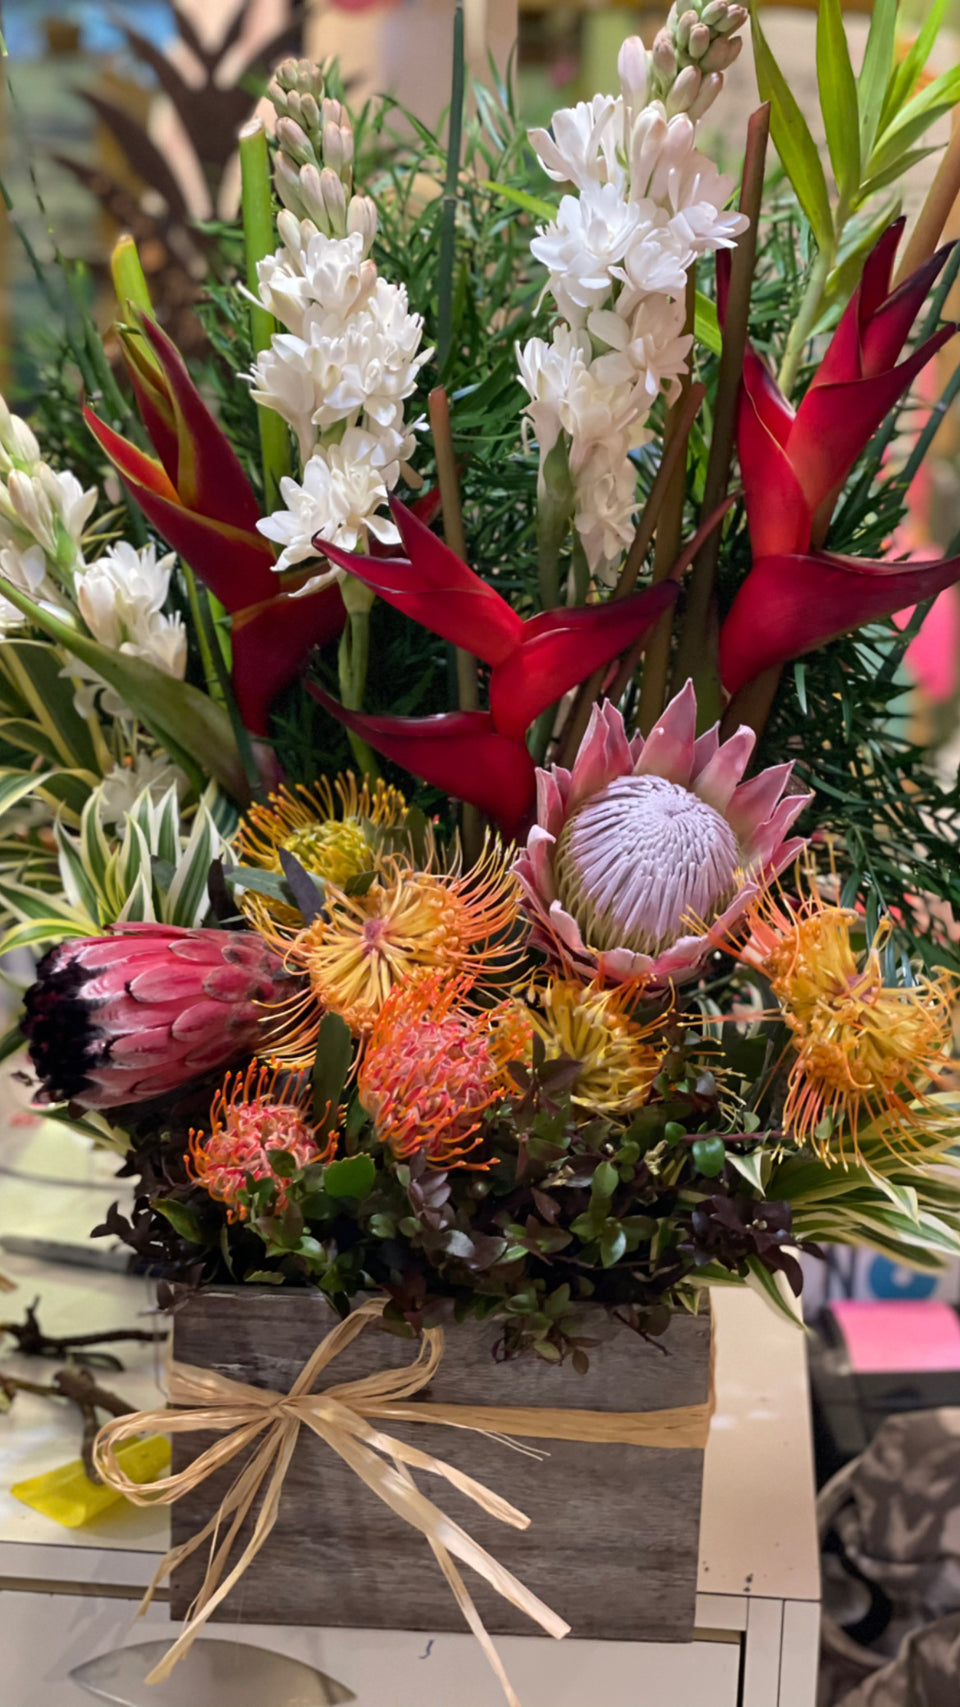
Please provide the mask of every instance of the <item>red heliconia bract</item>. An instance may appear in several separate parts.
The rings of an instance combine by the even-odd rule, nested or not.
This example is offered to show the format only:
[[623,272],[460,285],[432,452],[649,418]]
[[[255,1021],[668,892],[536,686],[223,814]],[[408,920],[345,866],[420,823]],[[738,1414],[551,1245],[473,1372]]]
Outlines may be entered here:
[[452,644],[474,655],[490,667],[488,711],[468,710],[417,718],[368,715],[346,709],[313,683],[307,687],[323,706],[381,753],[428,782],[475,806],[494,819],[509,838],[518,834],[534,808],[535,772],[524,737],[529,726],[563,695],[634,645],[671,605],[679,592],[675,581],[668,580],[621,599],[593,605],[552,609],[524,621],[498,592],[474,572],[404,505],[391,499],[391,508],[408,557],[376,558],[351,555],[316,538],[315,546],[387,602]]
[[233,616],[234,635],[232,683],[241,717],[251,734],[266,735],[271,702],[298,675],[310,650],[339,635],[346,615],[337,585],[300,592],[310,573],[280,582],[271,545],[256,529],[261,508],[233,448],[201,398],[175,346],[152,320],[142,315],[139,326],[153,353],[146,358],[136,337],[126,333],[121,342],[141,416],[159,460],[149,457],[86,408],[84,419],[149,522]]
[[29,1042],[29,1054],[41,1085],[40,1104],[69,1101],[84,1109],[104,1109],[146,1101],[169,1093],[255,1049],[265,1039],[269,1008],[290,993],[290,979],[279,957],[254,933],[137,923],[117,926],[106,935],[71,940],[55,946],[38,965],[36,983],[26,992],[23,1028]]
[[[939,251],[894,290],[890,289],[892,265],[904,223],[899,219],[884,233],[865,263],[862,278],[796,412],[780,392],[764,362],[748,344],[745,354],[738,420],[738,448],[754,564],[737,593],[720,634],[720,660],[723,685],[732,694],[763,671],[816,648],[850,630],[933,596],[960,578],[960,559],[913,563],[855,559],[818,549],[843,482],[878,427],[916,376],[958,328],[946,324],[899,362],[899,357],[920,305],[949,254],[949,246]],[[718,258],[723,312],[726,267]]]

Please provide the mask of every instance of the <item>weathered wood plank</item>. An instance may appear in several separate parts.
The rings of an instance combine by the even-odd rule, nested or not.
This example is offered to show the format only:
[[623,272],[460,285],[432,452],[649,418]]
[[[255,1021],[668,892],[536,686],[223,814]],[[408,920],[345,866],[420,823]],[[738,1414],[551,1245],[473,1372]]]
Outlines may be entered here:
[[[465,1470],[531,1516],[531,1529],[520,1533],[496,1522],[443,1482],[426,1490],[490,1552],[571,1624],[577,1637],[688,1641],[693,1630],[703,1452],[564,1442],[549,1442],[549,1456],[538,1462],[484,1436],[434,1425],[389,1425],[387,1431]],[[221,1611],[227,1621],[462,1630],[462,1619],[422,1536],[390,1512],[326,1446],[304,1428],[284,1489],[277,1528]],[[709,1395],[709,1318],[677,1317],[662,1341],[665,1353],[622,1327],[611,1333],[604,1315],[605,1339],[592,1351],[587,1375],[530,1357],[497,1364],[490,1353],[501,1331],[496,1323],[466,1323],[449,1328],[443,1364],[424,1397],[439,1402],[639,1411],[700,1403]],[[207,1366],[234,1378],[284,1391],[336,1318],[320,1294],[267,1289],[205,1289],[182,1300],[175,1316],[174,1354],[180,1361]],[[410,1363],[412,1344],[373,1326],[341,1354],[329,1371],[329,1385],[357,1378],[376,1368]],[[173,1544],[183,1542],[209,1519],[237,1470],[235,1465],[173,1508]],[[492,1633],[535,1634],[535,1627],[468,1572],[478,1608]],[[171,1616],[182,1618],[202,1579],[207,1549],[200,1549],[174,1576]],[[195,1457],[211,1437],[177,1435],[173,1442],[175,1471]]]

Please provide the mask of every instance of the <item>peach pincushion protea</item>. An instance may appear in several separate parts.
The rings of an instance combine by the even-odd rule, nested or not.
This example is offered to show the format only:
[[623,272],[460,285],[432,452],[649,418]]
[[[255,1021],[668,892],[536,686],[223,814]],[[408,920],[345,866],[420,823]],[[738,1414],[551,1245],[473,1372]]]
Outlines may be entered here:
[[804,842],[784,836],[810,795],[784,795],[793,768],[785,763],[741,782],[756,738],[745,726],[721,744],[718,725],[696,738],[696,695],[689,680],[648,736],[628,740],[621,714],[609,701],[596,707],[571,771],[558,767],[538,771],[538,815],[515,869],[523,890],[532,943],[571,976],[637,982],[654,991],[696,976],[717,939],[732,928],[760,887],[793,861]]

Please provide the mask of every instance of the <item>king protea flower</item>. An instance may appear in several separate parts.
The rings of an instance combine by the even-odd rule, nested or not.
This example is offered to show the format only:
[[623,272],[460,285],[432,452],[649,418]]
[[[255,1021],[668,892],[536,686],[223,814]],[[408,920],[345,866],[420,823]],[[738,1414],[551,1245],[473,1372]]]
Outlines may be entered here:
[[67,941],[54,947],[39,964],[36,983],[27,991],[25,1026],[31,1060],[41,1082],[39,1103],[71,1101],[86,1109],[101,1109],[145,1101],[168,1093],[254,1049],[263,1042],[268,1016],[263,1009],[288,993],[290,981],[278,956],[255,934],[214,929],[186,929],[151,923],[123,924],[106,935]]
[[719,934],[730,930],[762,885],[794,859],[804,843],[784,835],[811,796],[784,794],[793,768],[785,763],[742,782],[756,737],[746,726],[721,745],[717,725],[696,739],[697,698],[689,680],[648,736],[628,740],[620,712],[608,701],[596,707],[571,772],[558,766],[538,773],[538,815],[515,869],[523,890],[533,943],[569,976],[638,982],[655,991],[697,975]]

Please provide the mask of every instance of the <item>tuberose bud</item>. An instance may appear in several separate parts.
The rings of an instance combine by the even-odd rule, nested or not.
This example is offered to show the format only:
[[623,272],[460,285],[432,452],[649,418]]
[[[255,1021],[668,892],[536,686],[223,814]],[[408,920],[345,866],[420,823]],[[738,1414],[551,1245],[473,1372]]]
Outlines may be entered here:
[[627,38],[622,44],[618,58],[618,72],[624,97],[629,99],[637,105],[643,105],[646,100],[649,77],[648,72],[648,54],[640,37],[635,35]]
[[687,48],[690,58],[694,61],[700,61],[710,48],[712,39],[709,27],[705,23],[697,22],[690,30]]
[[703,78],[699,94],[688,111],[687,117],[695,123],[699,122],[713,104],[719,94],[723,84],[723,77],[721,73],[712,72]]
[[709,49],[699,63],[704,71],[721,73],[728,69],[739,56],[743,43],[741,37],[719,36],[712,43]]
[[688,65],[679,74],[665,98],[665,106],[669,116],[689,112],[700,92],[702,81],[701,73],[696,66]]

